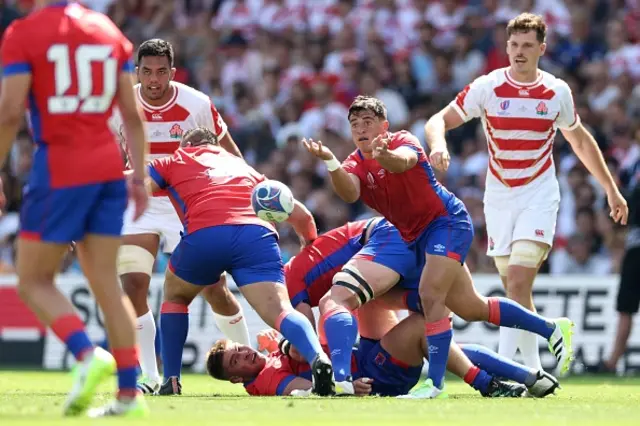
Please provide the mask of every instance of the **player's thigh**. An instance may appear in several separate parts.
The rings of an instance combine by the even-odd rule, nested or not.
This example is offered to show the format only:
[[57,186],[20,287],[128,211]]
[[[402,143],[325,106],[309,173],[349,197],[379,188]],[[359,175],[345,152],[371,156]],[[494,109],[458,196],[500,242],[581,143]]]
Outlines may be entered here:
[[551,201],[547,203],[536,204],[529,206],[521,211],[519,213],[515,219],[512,243],[519,240],[533,241],[545,246],[552,247],[556,227],[559,203],[555,201]]
[[102,184],[99,195],[94,203],[87,219],[86,232],[95,235],[101,235],[120,238],[122,232],[124,216],[128,201],[128,194],[125,179]]
[[19,236],[17,243],[16,270],[18,277],[18,292],[28,291],[35,286],[42,285],[49,285],[53,284],[54,277],[59,271],[62,260],[68,250],[68,244],[49,243],[27,237]]
[[467,266],[465,264],[457,275],[449,291],[446,296],[445,306],[466,321],[472,321],[483,320],[488,317],[488,307],[486,299],[478,293],[473,285],[471,274]]
[[333,284],[330,290],[331,298],[339,304],[344,305],[350,309],[355,309],[365,304],[370,301],[375,297],[385,293],[395,285],[400,280],[400,276],[395,270],[371,260],[367,260],[363,258],[353,258],[338,272],[334,276],[332,280]]
[[280,322],[283,318],[282,314],[293,310],[289,300],[287,291],[285,286],[281,284],[272,282],[256,282],[239,287],[242,294],[250,305],[257,313],[264,322],[275,329],[279,329]]
[[88,280],[93,293],[97,301],[103,308],[107,308],[108,304],[115,303],[121,303],[120,296],[122,295],[122,291],[118,277],[116,263],[118,250],[120,246],[120,235],[88,234],[82,241],[77,243],[76,248],[79,254],[82,268]]
[[507,256],[511,253],[511,243],[513,240],[513,234],[515,223],[515,216],[520,209],[515,206],[498,206],[485,203],[484,207],[485,221],[488,242],[487,243],[487,255],[492,257]]
[[232,235],[232,243],[228,250],[231,258],[230,266],[227,270],[231,275],[239,288],[255,283],[264,282],[276,283],[284,287],[284,280],[283,263],[275,232],[265,227],[258,225],[231,225],[226,227]]
[[98,203],[102,188],[102,184],[92,184],[66,188],[54,189],[44,186],[31,186],[25,191],[20,219],[21,225],[20,238],[56,244],[68,244],[74,241],[80,241],[87,232],[96,203]]
[[640,305],[640,247],[635,247],[626,251],[622,263],[616,308],[619,313],[633,314],[638,312]]
[[361,336],[365,336],[369,338],[379,340],[395,327],[399,322],[395,311],[387,308],[383,301],[376,299],[362,306],[356,311],[358,316],[358,329]]
[[216,226],[200,229],[184,236],[170,257],[168,269],[181,280],[195,285],[204,286],[215,284],[219,280],[222,273],[230,267],[231,258],[230,254],[232,243],[229,233],[225,226]]

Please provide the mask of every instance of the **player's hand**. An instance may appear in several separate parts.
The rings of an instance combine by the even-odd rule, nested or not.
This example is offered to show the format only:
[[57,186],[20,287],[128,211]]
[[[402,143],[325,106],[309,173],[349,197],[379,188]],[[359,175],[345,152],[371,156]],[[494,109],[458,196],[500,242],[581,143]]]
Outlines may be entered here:
[[437,147],[432,150],[429,156],[429,160],[431,165],[438,170],[447,171],[450,163],[450,155],[446,147]]
[[610,217],[617,223],[624,225],[628,224],[627,223],[629,211],[628,206],[626,201],[622,195],[617,188],[615,190],[611,191],[607,194],[607,198],[608,204],[610,208]]
[[323,145],[321,141],[315,141],[312,139],[306,139],[306,138],[301,141],[305,147],[311,154],[320,159],[324,161],[331,160],[334,156],[330,149]]
[[136,179],[131,175],[131,177],[126,181],[128,182],[129,198],[133,200],[135,206],[133,220],[135,221],[140,218],[147,208],[149,201],[149,196],[144,180]]
[[383,157],[388,153],[389,138],[387,133],[376,136],[378,137],[374,138],[371,144],[372,148],[372,157],[375,159]]
[[372,388],[373,379],[367,378],[359,378],[353,382],[355,395],[360,396],[367,396],[371,394]]
[[265,350],[269,353],[275,352],[279,349],[278,345],[281,338],[280,333],[273,329],[266,329],[261,331],[257,334],[258,350],[261,351]]

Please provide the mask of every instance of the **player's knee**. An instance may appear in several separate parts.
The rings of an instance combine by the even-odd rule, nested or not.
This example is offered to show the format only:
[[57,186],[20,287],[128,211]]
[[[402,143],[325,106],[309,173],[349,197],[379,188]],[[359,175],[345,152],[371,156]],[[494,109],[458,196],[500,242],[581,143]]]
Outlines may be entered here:
[[150,277],[153,272],[153,268],[155,261],[154,255],[145,249],[135,245],[122,245],[118,252],[118,262],[117,260],[118,274],[121,276],[126,274],[137,273],[144,274]]
[[332,299],[337,303],[349,309],[353,310],[373,299],[374,295],[373,289],[370,285],[364,278],[358,269],[352,266],[344,268],[333,276],[333,285],[331,293]]
[[546,257],[549,249],[533,241],[521,240],[512,243],[512,251],[509,258],[507,275],[507,291],[511,293],[514,292],[523,292],[530,293],[530,292],[537,270]]

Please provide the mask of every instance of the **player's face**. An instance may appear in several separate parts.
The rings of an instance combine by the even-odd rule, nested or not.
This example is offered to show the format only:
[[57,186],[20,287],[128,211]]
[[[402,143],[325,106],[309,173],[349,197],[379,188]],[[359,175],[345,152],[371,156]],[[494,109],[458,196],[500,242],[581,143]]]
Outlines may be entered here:
[[545,53],[546,47],[546,43],[540,43],[537,39],[535,30],[526,32],[518,32],[511,35],[507,42],[507,52],[512,70],[518,73],[528,73],[537,69],[539,58]]
[[169,60],[166,56],[146,56],[141,59],[137,69],[138,80],[141,84],[143,98],[146,100],[157,101],[162,100],[166,97],[172,95],[169,91],[170,81],[173,80],[175,73],[175,68],[171,68]]
[[[266,357],[251,347],[235,343],[226,349],[223,358],[223,368],[227,376],[234,382],[238,382],[255,378],[266,365]],[[235,379],[240,378],[240,380]]]
[[376,116],[372,111],[361,111],[351,115],[350,122],[352,138],[353,141],[360,151],[364,153],[371,153],[372,151],[371,144],[374,138],[388,130],[389,122]]

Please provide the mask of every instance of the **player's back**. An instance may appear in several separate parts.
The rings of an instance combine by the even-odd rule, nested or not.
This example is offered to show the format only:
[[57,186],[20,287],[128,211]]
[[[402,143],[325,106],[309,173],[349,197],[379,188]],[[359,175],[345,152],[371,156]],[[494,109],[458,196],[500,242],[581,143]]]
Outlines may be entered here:
[[319,301],[331,288],[333,276],[362,248],[362,235],[369,221],[363,220],[349,223],[329,231],[319,236],[312,244],[307,246],[297,255],[285,265],[285,280],[292,303],[294,307],[301,302],[309,303],[311,307],[318,306]]
[[132,45],[106,16],[74,3],[61,3],[46,7],[13,24],[4,39],[8,45],[3,47],[3,61],[9,72],[22,67],[32,73],[29,101],[30,123],[34,139],[38,145],[34,161],[34,170],[48,170],[35,176],[36,183],[49,184],[54,188],[122,179],[122,160],[120,152],[108,124],[117,91],[120,70],[132,70]]
[[231,154],[219,146],[208,145],[203,146],[179,148],[171,157],[159,158],[153,161],[150,171],[151,177],[157,182],[165,182],[168,187],[169,196],[183,222],[186,234],[208,227],[223,225],[257,224],[275,231],[272,225],[258,218],[251,205],[251,194],[254,187],[265,178],[242,159]]

